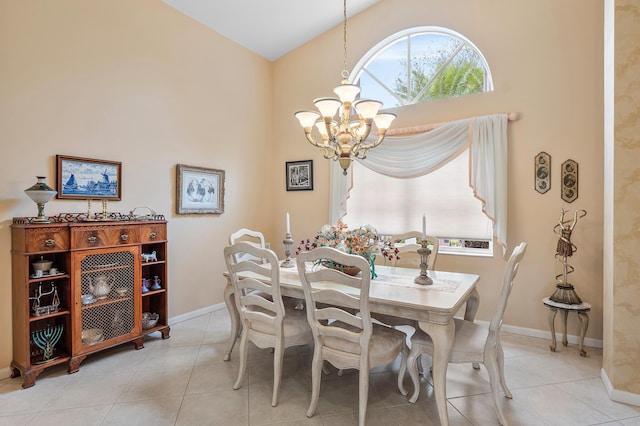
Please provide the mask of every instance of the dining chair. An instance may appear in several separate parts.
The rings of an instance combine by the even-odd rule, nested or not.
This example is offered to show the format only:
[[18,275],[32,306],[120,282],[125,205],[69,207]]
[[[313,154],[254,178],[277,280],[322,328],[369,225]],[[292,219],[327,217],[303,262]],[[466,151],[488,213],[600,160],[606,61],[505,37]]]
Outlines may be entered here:
[[[390,241],[399,251],[400,258],[396,264],[402,267],[420,267],[420,257],[417,251],[417,249],[421,247],[417,240],[422,240],[423,235],[422,232],[414,231],[409,231],[405,233],[391,236]],[[431,249],[431,253],[428,258],[427,263],[427,269],[431,270],[435,269],[439,246],[439,238],[427,234],[426,238],[428,245]],[[415,243],[407,244],[399,244],[407,240],[411,240],[416,239]]]
[[[261,232],[252,230],[246,228],[242,228],[230,234],[229,239],[229,245],[232,245],[240,241],[246,241],[258,247],[262,248],[266,248],[266,243],[264,235]],[[243,256],[248,256],[247,254],[243,254]]]
[[[258,247],[248,242],[241,241],[224,248],[224,254],[226,265],[234,291],[234,296],[242,327],[240,342],[240,364],[237,379],[233,387],[234,390],[239,389],[243,381],[247,364],[248,342],[253,342],[258,348],[273,348],[274,356],[274,381],[272,399],[272,407],[277,405],[283,365],[283,356],[286,348],[308,344],[313,341],[311,329],[304,312],[284,305],[280,289],[280,271],[276,254],[271,250]],[[239,278],[239,274],[250,272],[252,277]],[[246,258],[262,260],[257,262],[252,260],[236,260]]]
[[[504,274],[498,302],[492,318],[488,327],[473,322],[455,318],[455,338],[449,363],[473,363],[474,368],[479,368],[479,363],[484,364],[489,375],[492,398],[500,425],[507,425],[498,399],[499,392],[498,385],[499,382],[507,398],[511,399],[512,395],[507,387],[504,375],[504,354],[500,339],[500,331],[508,299],[521,261],[525,255],[527,244],[522,242],[513,251],[507,263]],[[413,404],[419,396],[420,387],[416,361],[421,354],[433,355],[433,345],[431,337],[419,328],[411,339],[411,350],[408,360],[407,365],[414,387],[414,392],[410,399]]]
[[[398,254],[399,258],[395,265],[401,267],[409,267],[420,268],[420,257],[416,249],[421,247],[417,240],[422,240],[423,234],[417,231],[410,231],[405,233],[391,236],[390,240],[391,244],[399,250]],[[386,325],[394,327],[404,325],[408,325],[416,329],[418,328],[417,321],[384,314],[373,314],[374,319]],[[435,266],[439,245],[439,239],[433,236],[427,235],[426,238],[431,249],[431,253],[427,262],[427,269],[433,270]],[[399,244],[409,240],[415,239],[416,243],[404,244]]]
[[[369,302],[370,277],[369,262],[360,256],[348,254],[329,247],[321,247],[299,254],[296,261],[305,297],[307,317],[314,337],[314,351],[312,365],[312,390],[311,401],[306,414],[308,418],[314,415],[318,405],[322,372],[325,360],[338,369],[359,369],[359,426],[365,424],[368,395],[370,369],[379,366],[389,364],[401,353],[401,371],[405,369],[407,352],[406,335],[400,331],[381,325],[372,323]],[[356,276],[350,276],[338,270],[315,265],[324,260],[337,264],[356,267],[362,271]],[[398,376],[398,387],[403,395],[407,394],[402,385],[402,377]]]

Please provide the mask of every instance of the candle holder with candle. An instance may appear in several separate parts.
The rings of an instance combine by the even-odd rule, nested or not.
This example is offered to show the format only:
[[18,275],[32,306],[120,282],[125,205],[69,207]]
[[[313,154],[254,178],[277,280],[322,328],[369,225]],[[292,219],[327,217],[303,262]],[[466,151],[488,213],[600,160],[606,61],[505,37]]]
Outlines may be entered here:
[[295,264],[290,257],[291,253],[291,248],[293,244],[294,240],[293,242],[292,236],[290,232],[287,232],[284,241],[283,239],[283,243],[285,247],[285,259],[281,264],[280,266],[284,268],[291,268],[295,266]]
[[421,247],[416,250],[420,256],[420,275],[414,279],[414,283],[422,285],[433,285],[433,280],[428,276],[427,272],[428,258],[431,253],[431,249],[429,249],[428,244],[428,240],[424,237],[420,242]]

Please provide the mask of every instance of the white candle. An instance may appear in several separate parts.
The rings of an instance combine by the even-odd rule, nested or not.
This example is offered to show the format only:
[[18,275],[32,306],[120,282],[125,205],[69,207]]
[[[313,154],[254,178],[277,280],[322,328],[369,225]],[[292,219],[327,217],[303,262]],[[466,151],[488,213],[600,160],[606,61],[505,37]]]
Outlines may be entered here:
[[426,238],[426,214],[423,213],[422,224],[422,228],[423,240],[427,239]]
[[286,214],[286,233],[290,234],[290,217],[288,211]]

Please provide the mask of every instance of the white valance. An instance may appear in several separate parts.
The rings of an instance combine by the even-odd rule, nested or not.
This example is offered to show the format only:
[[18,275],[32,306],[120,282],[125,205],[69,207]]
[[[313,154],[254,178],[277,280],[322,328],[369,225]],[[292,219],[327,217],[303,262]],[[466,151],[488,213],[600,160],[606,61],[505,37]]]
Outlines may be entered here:
[[[409,136],[387,136],[382,144],[369,152],[366,159],[358,161],[369,169],[388,176],[398,178],[410,178],[426,174],[449,162],[465,149],[469,147],[469,182],[474,194],[483,204],[483,213],[493,221],[493,232],[498,242],[503,248],[503,256],[507,248],[507,114],[495,114],[450,122],[427,132]],[[351,168],[345,178],[337,162],[331,161],[330,223],[335,223],[346,214],[346,204],[352,184]]]

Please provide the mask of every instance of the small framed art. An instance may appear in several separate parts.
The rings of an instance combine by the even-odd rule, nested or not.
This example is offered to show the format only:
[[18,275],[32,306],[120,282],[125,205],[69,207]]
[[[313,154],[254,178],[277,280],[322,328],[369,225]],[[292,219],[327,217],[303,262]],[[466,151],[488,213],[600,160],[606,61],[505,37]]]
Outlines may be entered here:
[[56,196],[59,199],[73,199],[86,200],[91,199],[114,200],[121,200],[121,184],[122,166],[120,162],[61,155],[56,155],[56,179],[58,192]]
[[313,190],[313,160],[300,161],[286,162],[286,191],[307,190]]
[[225,171],[221,170],[178,164],[176,170],[176,214],[222,214],[224,211],[224,189]]

